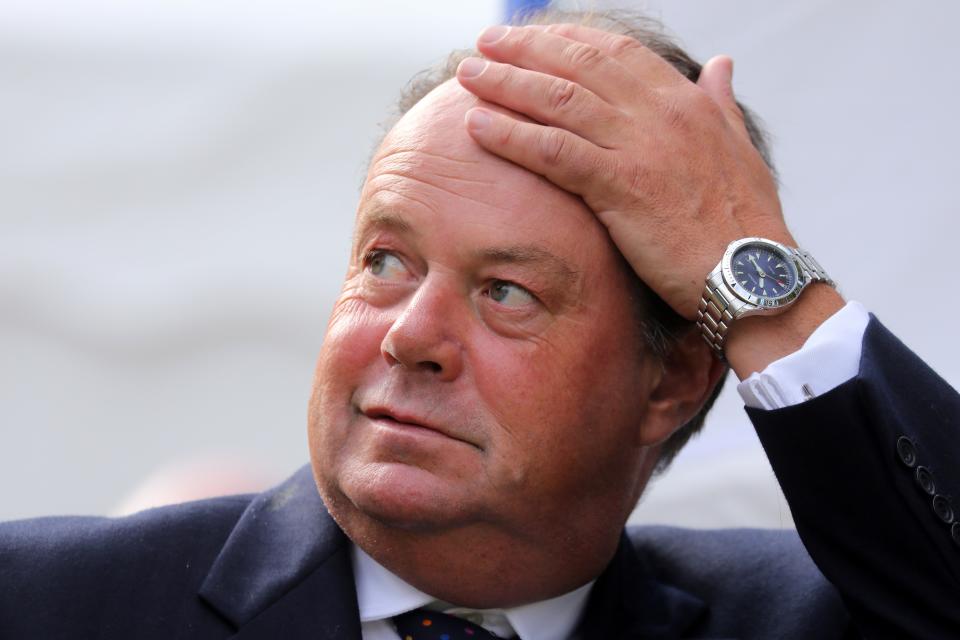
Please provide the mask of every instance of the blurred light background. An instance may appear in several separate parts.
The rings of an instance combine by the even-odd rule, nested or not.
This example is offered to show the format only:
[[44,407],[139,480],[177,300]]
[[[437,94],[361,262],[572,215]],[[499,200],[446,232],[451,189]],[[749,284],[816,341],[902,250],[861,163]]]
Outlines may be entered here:
[[[400,88],[415,72],[442,59],[450,49],[470,46],[483,26],[502,20],[506,3],[496,0],[461,2],[312,1],[7,0],[0,10],[0,520],[53,513],[115,513],[163,499],[164,486],[202,493],[261,487],[280,480],[306,461],[305,410],[314,360],[345,265],[352,217],[367,158]],[[763,117],[773,134],[785,210],[798,239],[825,264],[847,295],[865,303],[954,386],[960,382],[956,320],[957,151],[960,147],[955,26],[960,20],[960,4],[932,1],[771,3],[758,0],[653,0],[628,4],[580,0],[564,7],[633,6],[660,18],[700,60],[721,52],[735,57],[737,94]],[[790,516],[731,382],[706,428],[647,495],[635,519],[700,526],[749,525],[790,526]]]

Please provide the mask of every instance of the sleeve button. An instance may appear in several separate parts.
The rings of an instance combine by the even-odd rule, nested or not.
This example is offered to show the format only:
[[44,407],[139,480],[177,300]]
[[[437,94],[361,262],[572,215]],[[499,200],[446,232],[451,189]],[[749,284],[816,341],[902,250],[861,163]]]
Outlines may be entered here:
[[943,521],[948,524],[952,523],[954,519],[954,513],[948,499],[941,495],[936,495],[933,499],[933,509],[937,516]]
[[915,446],[912,440],[906,436],[902,436],[897,439],[896,447],[899,457],[903,464],[912,469],[916,465],[917,459]]
[[932,474],[926,467],[918,466],[915,473],[916,482],[923,491],[929,495],[933,496],[936,492],[936,488]]

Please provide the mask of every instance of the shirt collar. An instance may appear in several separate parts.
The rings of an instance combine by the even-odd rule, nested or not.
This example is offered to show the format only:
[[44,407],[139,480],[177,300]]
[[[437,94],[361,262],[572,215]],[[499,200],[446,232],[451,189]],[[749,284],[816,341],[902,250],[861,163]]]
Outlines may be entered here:
[[571,637],[586,605],[588,595],[595,581],[591,581],[572,591],[551,599],[527,604],[505,610],[506,616],[521,640],[564,640]]
[[[356,586],[358,605],[361,623],[391,618],[401,613],[429,605],[437,600],[410,585],[378,563],[358,546],[351,544],[351,556]],[[595,581],[591,581],[575,590],[551,599],[527,604],[502,610],[493,610],[489,613],[505,616],[521,640],[563,640],[571,636],[585,607],[588,594]]]
[[351,547],[351,557],[354,574],[360,618],[361,622],[392,618],[398,614],[425,606],[435,599],[410,585],[378,563],[355,544]]

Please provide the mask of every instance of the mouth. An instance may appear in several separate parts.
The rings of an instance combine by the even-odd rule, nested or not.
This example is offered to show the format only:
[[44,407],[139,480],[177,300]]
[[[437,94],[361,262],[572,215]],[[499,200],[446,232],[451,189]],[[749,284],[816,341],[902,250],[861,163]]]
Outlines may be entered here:
[[478,449],[477,445],[453,433],[448,429],[428,421],[418,415],[387,407],[374,406],[359,409],[368,420],[386,428],[411,432],[418,432],[422,435],[446,438],[465,443]]

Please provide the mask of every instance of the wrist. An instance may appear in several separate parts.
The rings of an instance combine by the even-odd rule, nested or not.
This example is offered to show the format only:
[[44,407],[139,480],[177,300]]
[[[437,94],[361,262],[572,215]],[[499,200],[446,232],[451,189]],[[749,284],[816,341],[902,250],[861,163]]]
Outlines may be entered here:
[[842,308],[845,303],[841,295],[831,286],[825,283],[811,283],[801,297],[783,312],[776,315],[760,315],[741,318],[731,326],[727,334],[724,351],[728,362],[741,381],[753,373],[763,371],[770,363],[800,349],[813,332],[827,319]]

